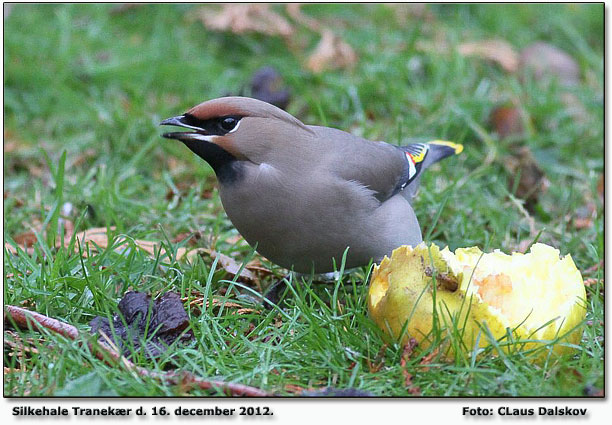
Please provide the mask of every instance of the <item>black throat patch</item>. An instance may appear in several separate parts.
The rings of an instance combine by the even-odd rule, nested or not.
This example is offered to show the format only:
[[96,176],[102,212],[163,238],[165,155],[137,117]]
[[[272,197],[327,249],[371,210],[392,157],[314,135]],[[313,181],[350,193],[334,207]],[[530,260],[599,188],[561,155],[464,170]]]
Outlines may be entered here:
[[188,140],[181,140],[191,151],[210,164],[216,174],[217,178],[221,184],[231,184],[236,182],[242,178],[243,174],[243,164],[235,157],[217,145],[213,143],[200,140]]

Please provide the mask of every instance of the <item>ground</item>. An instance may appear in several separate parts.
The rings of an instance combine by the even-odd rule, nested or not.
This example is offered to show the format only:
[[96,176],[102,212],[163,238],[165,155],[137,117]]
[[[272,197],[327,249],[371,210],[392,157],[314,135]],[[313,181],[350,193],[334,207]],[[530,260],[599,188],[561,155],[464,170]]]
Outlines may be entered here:
[[[111,317],[128,289],[157,295],[176,290],[188,309],[194,340],[186,346],[175,346],[154,361],[136,353],[131,360],[150,370],[180,368],[199,376],[241,383],[286,396],[323,387],[354,388],[380,396],[579,396],[600,394],[603,384],[603,260],[603,5],[308,5],[296,10],[279,5],[255,11],[260,18],[276,12],[288,26],[238,34],[240,21],[214,30],[211,25],[223,21],[219,5],[48,5],[21,4],[4,7],[4,240],[4,304],[19,305],[71,324],[86,334],[94,316]],[[262,310],[255,294],[283,276],[285,271],[262,260],[254,279],[234,278],[228,258],[208,255],[180,258],[180,248],[203,248],[229,256],[239,265],[258,257],[240,238],[222,210],[211,169],[178,142],[162,139],[158,122],[207,99],[248,91],[251,75],[264,65],[276,68],[292,94],[287,110],[306,123],[337,127],[368,138],[396,144],[441,139],[463,143],[465,152],[430,169],[424,177],[415,208],[427,241],[452,248],[478,245],[484,250],[522,251],[536,239],[571,254],[588,285],[583,339],[573,354],[540,363],[531,362],[528,354],[465,356],[450,362],[416,346],[412,352],[385,337],[368,316],[366,304],[368,268],[345,273],[336,284],[313,284],[309,278],[292,280],[280,309]],[[155,396],[211,393],[139,377],[96,359],[84,345],[51,334],[12,330],[5,345],[5,396],[109,395]],[[110,247],[81,247],[70,237],[64,247],[60,237],[93,228],[121,236]],[[540,41],[568,55],[554,65],[541,50],[526,58],[525,49]],[[164,249],[143,250],[141,240],[160,242]],[[331,36],[332,43],[318,47],[319,39]]]

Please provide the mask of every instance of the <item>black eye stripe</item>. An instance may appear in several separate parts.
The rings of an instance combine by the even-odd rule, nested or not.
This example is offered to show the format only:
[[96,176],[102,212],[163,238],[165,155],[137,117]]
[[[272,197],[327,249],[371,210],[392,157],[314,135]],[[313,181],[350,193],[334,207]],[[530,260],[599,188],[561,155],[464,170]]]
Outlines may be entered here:
[[181,120],[184,124],[200,129],[207,134],[214,135],[224,135],[233,130],[242,118],[241,116],[229,115],[231,116],[225,116],[203,120],[196,117],[190,114],[184,114]]
[[184,124],[195,127],[204,129],[208,120],[202,120],[197,118],[192,115],[188,114],[184,114],[182,119],[181,120]]

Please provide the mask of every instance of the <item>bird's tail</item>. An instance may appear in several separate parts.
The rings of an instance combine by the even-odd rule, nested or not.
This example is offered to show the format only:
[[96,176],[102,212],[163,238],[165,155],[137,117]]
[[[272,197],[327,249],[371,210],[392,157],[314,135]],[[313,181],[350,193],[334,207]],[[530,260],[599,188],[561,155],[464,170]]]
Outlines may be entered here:
[[425,160],[424,167],[422,168],[427,168],[431,165],[441,160],[450,156],[460,154],[463,150],[463,145],[455,143],[448,141],[439,140],[430,141],[427,145],[429,146],[429,152]]
[[407,162],[406,170],[398,186],[402,191],[409,201],[416,196],[418,189],[422,172],[428,168],[433,164],[445,158],[453,155],[457,155],[463,151],[463,145],[447,141],[435,140],[425,144],[421,143],[411,144],[400,148],[406,154]]

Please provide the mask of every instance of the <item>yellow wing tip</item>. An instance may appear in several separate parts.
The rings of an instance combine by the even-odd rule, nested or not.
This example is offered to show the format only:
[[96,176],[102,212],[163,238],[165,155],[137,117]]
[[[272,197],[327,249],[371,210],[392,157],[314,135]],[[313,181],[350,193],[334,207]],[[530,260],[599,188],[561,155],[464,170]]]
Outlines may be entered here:
[[431,141],[428,143],[433,144],[442,145],[450,147],[454,149],[456,155],[460,154],[463,150],[463,145],[448,141],[438,140],[433,140],[435,141]]

